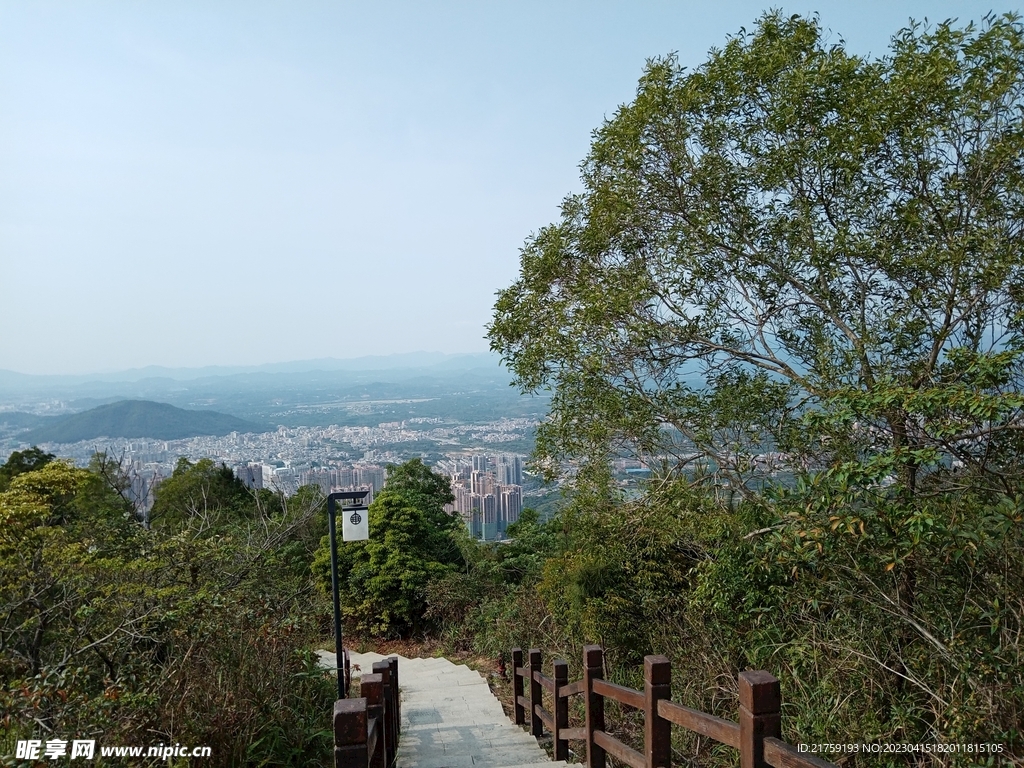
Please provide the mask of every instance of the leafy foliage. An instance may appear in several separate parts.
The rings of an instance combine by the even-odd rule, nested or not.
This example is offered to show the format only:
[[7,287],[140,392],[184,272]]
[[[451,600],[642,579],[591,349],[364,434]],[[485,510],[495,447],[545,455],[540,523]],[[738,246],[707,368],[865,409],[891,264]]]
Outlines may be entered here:
[[[369,506],[369,541],[338,543],[339,590],[343,615],[350,629],[377,635],[407,636],[421,633],[428,627],[425,623],[427,585],[460,567],[463,558],[455,538],[462,525],[460,520],[444,511],[444,505],[453,501],[449,479],[434,473],[417,458],[401,465],[390,467],[386,487]],[[324,536],[313,566],[325,594],[331,590],[329,537]]]
[[325,726],[333,691],[308,650],[318,631],[319,607],[311,596],[308,567],[319,532],[323,497],[296,500],[273,511],[255,504],[245,517],[215,534],[197,518],[182,518],[177,527],[145,530],[110,480],[116,473],[100,473],[108,459],[100,456],[87,471],[57,460],[18,475],[0,496],[0,707],[3,714],[2,752],[12,755],[14,739],[100,735],[110,744],[137,744],[141,733],[154,742],[203,744],[212,747],[214,765],[289,764],[329,764],[330,735]]
[[[427,618],[438,624],[446,641],[460,650],[472,649],[496,657],[503,655],[513,646],[529,647],[536,644],[550,613],[539,593],[538,586],[547,563],[561,552],[565,542],[559,520],[540,523],[535,509],[523,509],[519,521],[510,525],[507,532],[509,540],[500,544],[476,542],[460,527],[457,537],[465,564],[463,569],[450,571],[431,581],[427,589]],[[549,637],[545,647],[552,647]]]
[[157,487],[154,494],[154,502],[149,517],[151,524],[160,527],[175,529],[185,525],[194,525],[202,528],[217,527],[230,520],[245,516],[251,505],[252,500],[248,490],[225,464],[218,465],[209,458],[201,459],[194,464],[184,457],[180,457],[172,474]]
[[[912,487],[955,458],[997,492],[1020,427],[1021,240],[1024,209],[1024,138],[1020,113],[1024,72],[1020,25],[1012,18],[992,20],[979,30],[909,28],[895,37],[890,58],[868,62],[823,44],[816,21],[764,17],[755,33],[734,38],[697,71],[684,72],[671,57],[650,62],[635,99],[598,130],[582,174],[586,192],[565,200],[561,222],[543,229],[523,250],[521,278],[499,296],[489,336],[527,390],[553,389],[552,421],[540,430],[541,454],[553,458],[586,454],[618,440],[651,453],[675,453],[683,463],[695,447],[705,462],[745,483],[766,473],[750,457],[772,446],[786,447],[792,461],[827,463],[854,449],[896,463]],[[805,416],[832,415],[830,443],[803,434]]]
[[7,490],[15,477],[23,473],[39,469],[56,458],[53,454],[45,452],[36,446],[32,447],[23,451],[14,451],[3,465],[0,465],[0,492]]
[[[702,709],[722,706],[706,693],[746,666],[763,666],[782,676],[798,740],[994,741],[1021,755],[1019,724],[1024,707],[1024,581],[1024,468],[1021,464],[1024,429],[1024,29],[1016,16],[988,17],[979,25],[912,26],[894,35],[889,56],[871,61],[824,42],[817,20],[770,13],[689,72],[670,57],[649,61],[634,99],[597,130],[583,169],[584,191],[565,200],[560,221],[539,231],[523,248],[520,278],[499,295],[489,336],[526,391],[552,391],[550,419],[538,430],[537,460],[550,476],[567,474],[577,493],[565,520],[572,544],[547,565],[541,587],[548,607],[575,644],[606,634],[626,660],[654,648],[703,673],[679,684]],[[629,502],[617,494],[607,471],[608,458],[626,453],[659,468],[644,498]]]

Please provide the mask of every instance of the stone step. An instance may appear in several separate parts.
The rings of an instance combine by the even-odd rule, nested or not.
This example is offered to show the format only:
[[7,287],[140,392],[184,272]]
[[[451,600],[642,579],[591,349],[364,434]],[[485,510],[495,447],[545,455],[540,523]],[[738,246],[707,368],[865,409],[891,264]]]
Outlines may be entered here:
[[403,768],[506,768],[523,765],[538,765],[543,766],[564,765],[564,763],[553,764],[543,752],[535,754],[526,751],[486,749],[473,753],[456,753],[439,751],[432,753],[411,753],[403,750],[400,744],[397,764]]
[[456,666],[452,661],[442,657],[426,657],[424,658],[416,658],[406,660],[406,664],[411,668],[433,668],[438,667],[451,668]]
[[[443,657],[415,658],[409,659],[399,656],[399,673],[402,725],[398,756],[398,768],[564,768],[564,762],[553,763],[531,735],[509,720],[498,701],[491,693],[486,677],[462,664],[456,664]],[[387,658],[377,653],[349,654],[356,676],[371,669],[373,663]],[[318,650],[321,666],[335,668],[334,653]]]
[[[523,765],[540,766],[548,768],[554,765],[564,765],[564,763],[554,763],[538,758],[525,758],[521,756],[511,755],[504,757],[477,756],[467,755],[463,756],[443,755],[420,759],[405,756],[400,751],[398,757],[398,767],[403,768],[516,768]],[[523,759],[529,759],[530,763],[522,763]]]

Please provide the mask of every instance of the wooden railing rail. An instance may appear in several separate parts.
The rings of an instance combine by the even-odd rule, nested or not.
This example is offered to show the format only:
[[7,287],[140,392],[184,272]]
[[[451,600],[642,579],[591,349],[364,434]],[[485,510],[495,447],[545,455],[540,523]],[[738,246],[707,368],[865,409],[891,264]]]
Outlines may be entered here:
[[740,745],[738,724],[700,711],[689,708],[668,700],[659,701],[658,710],[659,715],[670,722],[729,746],[738,749]]
[[566,685],[559,690],[559,697],[567,697],[581,693],[583,693],[586,689],[586,681],[582,679]]
[[554,692],[554,681],[553,679],[543,675],[539,672],[533,672],[533,678],[536,682],[540,683],[542,687],[550,692]]
[[[513,649],[514,720],[524,726],[529,712],[531,734],[541,737],[545,725],[553,737],[555,760],[568,760],[568,740],[578,740],[586,742],[586,763],[589,768],[605,768],[607,755],[634,768],[669,768],[671,761],[671,728],[674,724],[740,751],[740,768],[836,768],[833,764],[800,752],[793,746],[781,740],[781,695],[779,681],[766,671],[744,671],[738,676],[739,698],[738,722],[734,722],[671,702],[671,663],[665,656],[646,656],[644,663],[644,689],[639,691],[603,680],[604,656],[601,647],[592,645],[584,648],[584,674],[582,679],[571,683],[567,680],[567,664],[559,659],[554,662],[552,678],[541,673],[542,653],[537,649],[530,649],[528,665],[520,648]],[[604,702],[606,698],[644,712],[644,750],[640,753],[606,731]],[[568,698],[574,695],[584,695],[585,727],[569,727]],[[542,697],[544,688],[552,694],[554,712],[544,709]],[[530,682],[530,693],[526,695],[526,681]]]
[[[397,656],[374,664],[371,672],[363,674],[360,680],[360,697],[342,699],[335,701],[333,717],[335,747],[334,752],[334,768],[391,768],[395,765],[400,725]],[[345,686],[347,695],[351,686],[350,659],[345,651]]]
[[602,679],[596,679],[593,684],[593,690],[600,695],[637,709],[643,709],[644,705],[644,695],[642,692],[612,683],[606,681]]

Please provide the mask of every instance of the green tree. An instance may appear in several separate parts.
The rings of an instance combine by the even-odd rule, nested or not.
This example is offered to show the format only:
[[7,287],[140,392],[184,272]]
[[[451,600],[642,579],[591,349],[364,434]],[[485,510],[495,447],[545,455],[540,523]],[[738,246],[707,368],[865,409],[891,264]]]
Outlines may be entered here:
[[[597,130],[583,169],[583,192],[565,199],[560,220],[526,241],[519,279],[499,295],[489,336],[525,391],[551,390],[551,416],[538,430],[538,460],[554,475],[569,461],[591,509],[578,514],[569,551],[609,553],[590,517],[624,512],[607,473],[608,457],[630,451],[660,467],[651,496],[625,509],[638,523],[637,537],[654,536],[642,517],[650,502],[668,505],[704,486],[729,517],[710,531],[695,523],[706,503],[678,505],[680,545],[694,558],[691,609],[733,639],[726,667],[773,661],[793,671],[793,686],[814,688],[799,705],[806,724],[826,722],[817,706],[857,678],[876,681],[867,706],[845,710],[851,734],[942,736],[989,734],[1018,744],[1013,723],[1024,705],[1021,644],[1024,535],[1024,393],[1024,29],[1016,16],[989,17],[979,25],[912,26],[894,35],[888,56],[868,60],[826,43],[817,21],[773,13],[688,72],[672,57],[649,61],[634,99]],[[599,594],[622,593],[603,561],[578,573]]]
[[253,498],[251,493],[226,465],[217,463],[205,457],[194,464],[184,457],[180,457],[172,474],[157,486],[154,492],[154,502],[148,518],[152,525],[166,530],[175,529],[188,524],[196,525],[202,528],[219,526],[247,515],[247,510],[251,510]]
[[[347,623],[352,629],[373,634],[409,636],[421,633],[426,627],[424,619],[427,608],[427,587],[430,582],[456,569],[463,560],[455,535],[462,524],[458,518],[445,512],[443,508],[453,497],[448,479],[433,472],[417,458],[401,465],[390,467],[387,485],[368,508],[370,539],[364,542],[338,543],[339,574],[342,609]],[[314,564],[319,582],[325,591],[331,590],[329,539],[324,536]]]
[[195,525],[170,533],[142,528],[126,510],[125,503],[97,460],[89,470],[54,461],[15,477],[0,497],[0,679],[0,753],[13,754],[14,740],[51,734],[101,733],[112,742],[128,743],[137,733],[153,733],[159,741],[211,745],[214,765],[320,765],[329,763],[330,741],[322,722],[333,693],[309,650],[317,635],[319,611],[309,578],[310,546],[323,521],[321,499],[298,498],[276,510],[249,509],[246,516],[216,530]]
[[400,465],[388,464],[386,488],[389,490],[423,497],[425,501],[435,512],[445,505],[455,500],[449,479],[433,471],[419,458],[414,458]]
[[538,511],[528,507],[523,509],[517,521],[509,525],[506,532],[509,542],[497,548],[497,558],[503,575],[502,582],[506,584],[533,584],[539,579],[545,560],[558,553],[561,543],[561,521],[553,520],[541,524]]
[[[556,458],[603,452],[620,440],[649,454],[675,453],[681,463],[691,460],[694,447],[708,464],[738,480],[742,489],[775,468],[750,461],[753,454],[781,445],[799,465],[878,456],[878,472],[894,472],[910,493],[955,462],[995,493],[1014,492],[1023,402],[1020,397],[1024,188],[1024,36],[1015,16],[989,20],[980,28],[910,27],[895,36],[889,57],[867,61],[823,42],[817,21],[769,15],[754,32],[735,37],[698,69],[686,72],[672,57],[650,61],[634,99],[599,129],[583,169],[584,192],[566,199],[561,221],[540,231],[523,249],[520,280],[499,295],[489,335],[525,390],[553,389],[552,421],[539,429],[541,455]],[[800,430],[808,413],[829,415],[810,438]]]
[[433,471],[418,457],[398,465],[389,465],[385,491],[404,496],[423,516],[422,534],[424,551],[429,553],[432,558],[445,565],[460,565],[463,561],[462,552],[451,534],[462,527],[461,518],[445,511],[444,507],[454,501],[450,479]]
[[53,454],[45,452],[36,446],[32,447],[23,451],[14,451],[3,465],[0,465],[0,492],[7,490],[12,479],[21,474],[39,469],[56,458]]

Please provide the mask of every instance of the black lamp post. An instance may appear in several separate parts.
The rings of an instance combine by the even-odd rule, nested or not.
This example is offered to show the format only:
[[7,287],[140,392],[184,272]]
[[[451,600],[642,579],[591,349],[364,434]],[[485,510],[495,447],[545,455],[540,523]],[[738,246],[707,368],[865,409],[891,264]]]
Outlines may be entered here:
[[[328,497],[329,536],[330,545],[334,622],[338,695],[339,700],[346,698],[344,674],[344,653],[341,623],[337,550],[336,519],[336,504],[337,500],[350,501],[349,505],[342,505],[343,513],[352,515],[351,525],[356,526],[363,522],[359,515],[365,515],[367,508],[364,503],[367,491],[331,493]],[[347,536],[345,540],[359,540]]]

